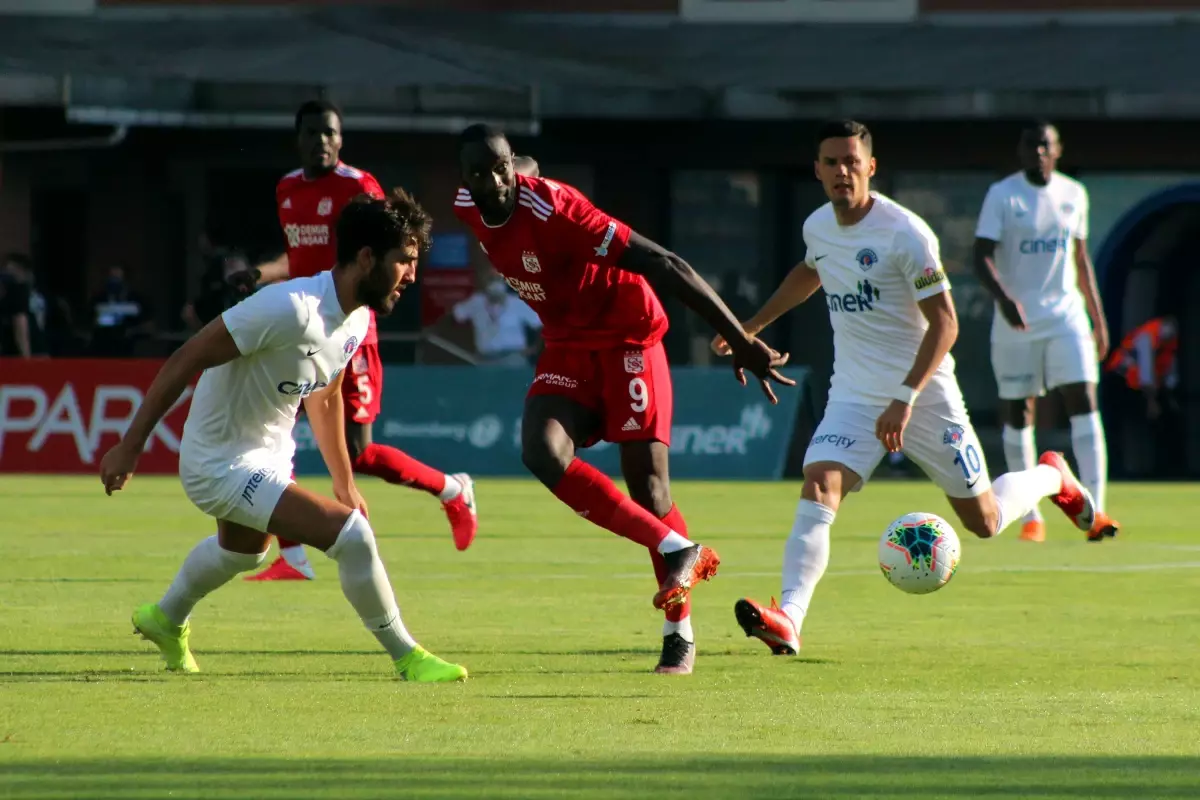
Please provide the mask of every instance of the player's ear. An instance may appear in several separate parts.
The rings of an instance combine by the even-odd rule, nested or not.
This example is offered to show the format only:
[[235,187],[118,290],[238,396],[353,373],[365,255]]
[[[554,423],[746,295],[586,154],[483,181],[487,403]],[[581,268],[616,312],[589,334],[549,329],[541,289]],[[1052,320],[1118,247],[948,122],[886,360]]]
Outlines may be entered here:
[[374,264],[375,259],[373,251],[370,247],[364,246],[356,253],[356,265],[366,271],[371,270]]
[[877,165],[876,159],[872,156],[869,161],[868,177],[874,177],[876,173]]
[[821,181],[821,175],[819,170],[820,164],[819,160],[814,160],[813,165],[814,175],[818,181]]

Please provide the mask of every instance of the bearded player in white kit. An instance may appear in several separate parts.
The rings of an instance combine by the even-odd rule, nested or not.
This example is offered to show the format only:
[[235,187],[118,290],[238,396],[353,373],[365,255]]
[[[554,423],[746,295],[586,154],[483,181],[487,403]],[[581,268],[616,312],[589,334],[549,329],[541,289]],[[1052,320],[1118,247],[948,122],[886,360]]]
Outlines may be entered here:
[[[162,599],[134,609],[134,630],[158,646],[170,671],[199,672],[189,646],[191,611],[202,598],[263,561],[272,534],[315,547],[337,562],[343,594],[392,659],[399,678],[422,682],[465,681],[467,669],[438,658],[421,648],[404,627],[353,473],[345,439],[340,386],[346,366],[367,333],[371,309],[382,316],[391,312],[405,287],[414,283],[419,253],[429,246],[431,219],[424,209],[400,189],[385,199],[360,198],[346,207],[337,221],[337,266],[331,271],[268,286],[224,312],[177,350],[159,371],[125,436],[101,461],[101,478],[108,495],[123,488],[135,469],[147,437],[197,373],[203,371],[193,397],[180,448],[180,478],[187,496],[199,509],[217,520],[218,534],[203,540],[191,551]],[[302,401],[333,483],[335,500],[320,496],[292,483],[293,426]]]
[[[997,302],[992,331],[992,359],[1004,421],[1003,440],[1008,469],[1024,469],[1034,465],[1034,399],[1049,390],[1058,390],[1070,421],[1072,448],[1083,483],[1090,491],[1100,512],[1106,509],[1107,457],[1105,434],[1097,402],[1099,367],[1109,348],[1109,334],[1087,248],[1089,201],[1085,186],[1055,170],[1063,149],[1057,128],[1047,122],[1033,122],[1023,128],[1018,149],[1022,169],[989,187],[977,224],[974,257],[975,273]],[[1035,507],[1023,521],[1022,540],[1044,541],[1045,524]],[[1117,533],[1116,524],[1089,532],[1089,540],[1098,541]]]
[[[835,361],[827,408],[806,452],[802,496],[784,555],[781,606],[742,599],[735,604],[736,619],[747,635],[759,638],[776,654],[795,654],[800,649],[800,631],[816,586],[829,563],[831,525],[846,494],[861,489],[886,452],[904,451],[945,493],[963,525],[980,538],[992,538],[1047,496],[1081,529],[1090,531],[1097,522],[1093,501],[1060,454],[1048,451],[1032,469],[1001,475],[993,486],[960,391],[949,352],[957,336],[957,319],[935,234],[919,216],[869,188],[876,166],[869,129],[855,121],[836,121],[820,128],[815,171],[830,201],[807,218],[803,230],[807,254],[758,313],[743,325],[752,336],[823,287],[834,333]],[[712,345],[719,354],[728,350],[719,338]]]

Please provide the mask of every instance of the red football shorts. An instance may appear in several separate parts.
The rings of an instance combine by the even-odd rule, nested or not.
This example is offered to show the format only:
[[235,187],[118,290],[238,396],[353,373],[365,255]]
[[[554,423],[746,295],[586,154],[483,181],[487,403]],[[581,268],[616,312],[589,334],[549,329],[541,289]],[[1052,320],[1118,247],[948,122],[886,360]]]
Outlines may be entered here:
[[383,370],[377,343],[363,343],[347,365],[342,385],[345,421],[363,424],[371,424],[377,417],[380,410],[380,401],[383,383]]
[[665,350],[661,343],[646,347],[630,346],[604,350],[589,350],[558,346],[549,342],[537,362],[536,374],[527,396],[554,395],[567,397],[598,413],[604,422],[600,439],[612,442],[655,440],[670,444],[673,403],[672,385]]

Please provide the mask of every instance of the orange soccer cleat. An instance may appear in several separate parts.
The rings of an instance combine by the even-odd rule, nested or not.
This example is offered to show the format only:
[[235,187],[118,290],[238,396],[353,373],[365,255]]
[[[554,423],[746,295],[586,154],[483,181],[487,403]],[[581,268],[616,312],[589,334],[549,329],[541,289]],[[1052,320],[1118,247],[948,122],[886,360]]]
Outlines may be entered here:
[[654,607],[662,610],[674,605],[680,605],[686,601],[694,584],[702,580],[710,580],[717,572],[720,560],[716,552],[702,545],[694,544],[689,547],[662,555],[667,567],[667,574],[653,600]]
[[307,576],[292,566],[280,555],[264,570],[254,575],[246,576],[243,580],[250,581],[279,581],[312,580]]
[[1089,541],[1101,541],[1105,538],[1115,536],[1119,529],[1119,524],[1104,514],[1097,511],[1093,498],[1072,472],[1063,454],[1055,451],[1048,451],[1039,458],[1039,463],[1056,469],[1062,477],[1062,488],[1059,494],[1049,499],[1063,511],[1076,527],[1085,532]]
[[1045,541],[1045,524],[1043,520],[1038,519],[1025,522],[1019,535],[1019,540],[1039,543]]
[[735,616],[747,637],[755,637],[764,642],[775,655],[796,655],[802,645],[794,623],[779,607],[773,597],[769,608],[753,600],[744,597],[735,603]]

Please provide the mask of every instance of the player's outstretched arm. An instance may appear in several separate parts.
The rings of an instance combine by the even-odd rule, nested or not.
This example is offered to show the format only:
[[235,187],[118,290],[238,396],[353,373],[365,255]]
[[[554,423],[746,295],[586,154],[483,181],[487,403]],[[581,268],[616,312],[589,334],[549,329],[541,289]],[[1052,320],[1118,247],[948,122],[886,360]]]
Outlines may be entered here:
[[345,436],[344,411],[341,388],[345,374],[344,370],[328,387],[305,398],[303,403],[316,443],[332,479],[334,493],[338,500],[352,508],[356,508],[366,517],[367,507],[355,485],[353,470]]
[[1093,266],[1088,250],[1087,239],[1077,238],[1075,242],[1074,255],[1077,272],[1078,287],[1083,295],[1092,326],[1097,349],[1098,361],[1104,361],[1110,348],[1109,330],[1099,294]]
[[248,294],[258,287],[283,280],[287,280],[290,276],[288,255],[285,251],[274,259],[262,263],[246,271],[234,273],[227,278],[227,282],[232,286],[239,289]]
[[777,400],[769,381],[791,386],[796,383],[778,372],[778,368],[786,364],[789,356],[776,352],[764,343],[746,333],[741,324],[712,288],[685,260],[631,230],[628,243],[617,262],[620,268],[642,275],[670,292],[703,318],[730,344],[734,357],[734,371],[739,380],[745,384],[744,369],[750,370],[759,380],[765,393],[773,404]]
[[[819,273],[802,261],[791,270],[782,283],[757,313],[743,324],[743,328],[748,335],[756,336],[777,319],[809,299],[820,286]],[[712,342],[712,350],[719,355],[729,355],[731,350],[723,337],[719,335]]]
[[995,252],[998,242],[990,238],[977,237],[974,244],[973,255],[974,270],[978,279],[996,302],[1001,313],[1009,324],[1017,330],[1026,330],[1026,325],[1023,310],[1020,305],[1010,296],[1001,283],[995,263]]
[[222,317],[217,317],[194,335],[169,357],[154,379],[122,440],[103,457],[100,467],[102,481],[108,494],[121,489],[135,469],[137,460],[154,428],[174,405],[194,376],[204,370],[232,361],[241,355]]

